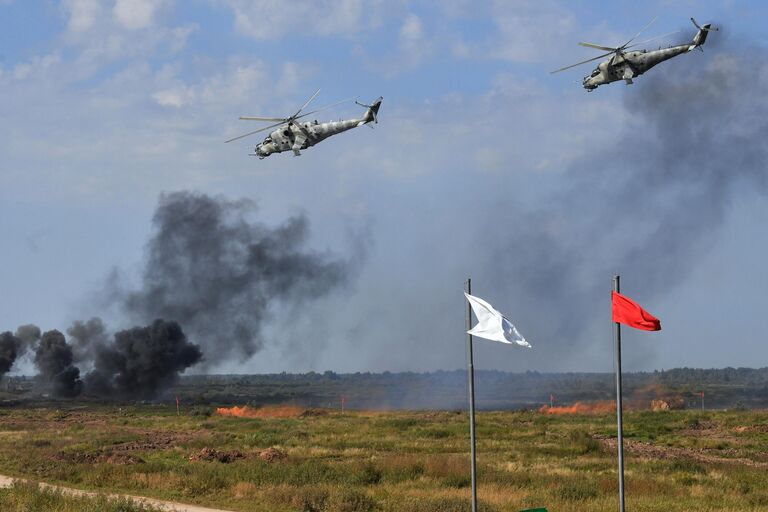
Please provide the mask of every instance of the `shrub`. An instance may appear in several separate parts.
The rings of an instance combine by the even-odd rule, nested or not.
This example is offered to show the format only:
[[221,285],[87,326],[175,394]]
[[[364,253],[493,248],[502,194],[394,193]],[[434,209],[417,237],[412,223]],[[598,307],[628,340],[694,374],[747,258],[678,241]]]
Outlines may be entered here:
[[602,451],[602,447],[598,441],[594,439],[586,432],[577,430],[578,431],[571,431],[569,435],[569,440],[576,453],[582,455],[590,453],[598,453]]
[[328,509],[337,512],[371,512],[378,509],[378,505],[376,501],[363,492],[352,489],[345,489],[343,492],[333,497],[332,506]]
[[565,501],[580,502],[590,500],[596,498],[598,495],[598,491],[592,483],[587,481],[574,481],[566,484],[557,490],[557,494],[559,498]]
[[303,487],[294,494],[292,501],[292,505],[299,507],[302,512],[323,512],[328,509],[326,507],[329,495],[327,491],[311,487]]
[[707,470],[705,467],[694,461],[685,459],[673,460],[669,465],[669,470],[676,472],[682,472],[692,474],[706,474]]
[[366,464],[360,469],[354,472],[352,476],[352,483],[360,485],[374,485],[380,483],[382,477],[382,473],[376,466],[371,463]]
[[471,475],[449,475],[444,479],[443,483],[446,487],[459,488],[465,488],[471,485]]

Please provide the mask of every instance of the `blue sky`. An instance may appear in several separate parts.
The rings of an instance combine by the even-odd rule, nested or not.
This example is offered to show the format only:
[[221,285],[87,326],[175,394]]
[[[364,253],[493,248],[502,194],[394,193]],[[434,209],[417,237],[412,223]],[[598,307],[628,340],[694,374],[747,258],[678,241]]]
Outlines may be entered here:
[[[371,241],[367,260],[350,288],[315,302],[297,320],[278,313],[266,331],[267,347],[251,360],[225,365],[213,371],[400,370],[451,369],[464,366],[462,280],[473,274],[476,291],[509,315],[535,346],[531,352],[484,344],[478,348],[478,367],[518,370],[611,370],[610,327],[593,287],[598,278],[608,287],[614,270],[625,275],[625,290],[662,318],[666,330],[653,335],[628,334],[627,363],[632,370],[682,366],[765,366],[768,354],[762,339],[764,264],[768,250],[763,225],[767,210],[759,176],[725,178],[709,226],[673,253],[625,235],[663,229],[678,217],[671,205],[687,198],[686,180],[665,182],[633,216],[605,225],[604,210],[588,211],[589,198],[570,203],[569,193],[610,195],[623,170],[593,176],[584,169],[612,165],[600,158],[635,134],[652,139],[666,117],[644,117],[633,97],[646,97],[672,75],[688,82],[746,58],[752,68],[745,90],[754,93],[754,112],[762,112],[768,73],[764,57],[766,5],[759,1],[608,2],[566,1],[431,2],[342,0],[338,2],[214,0],[99,0],[42,1],[0,0],[0,269],[0,327],[7,330],[28,322],[63,330],[74,320],[101,314],[116,328],[126,321],[101,307],[97,298],[106,277],[116,267],[128,276],[138,276],[154,208],[162,191],[189,190],[257,201],[260,220],[276,224],[298,210],[309,215],[313,247],[343,254],[349,250],[349,230],[364,230]],[[285,115],[321,87],[320,104],[352,96],[368,101],[384,95],[379,126],[346,133],[306,152],[301,158],[278,154],[260,162],[247,156],[258,138],[225,145],[222,141],[252,127],[236,120],[239,115]],[[552,76],[548,71],[596,55],[577,41],[619,45],[655,16],[659,18],[643,38],[683,29],[668,42],[686,41],[693,33],[689,16],[723,27],[703,54],[695,52],[654,69],[630,87],[617,83],[587,94],[578,83],[590,65]],[[542,293],[538,271],[564,268],[558,254],[583,250],[585,265],[573,267],[552,292]],[[739,104],[723,106],[729,134],[744,129],[745,144],[761,145],[761,126],[738,122],[751,111]],[[567,297],[581,302],[583,314],[571,332],[553,328]],[[647,279],[631,257],[645,246],[669,278]],[[545,234],[548,249],[531,257],[526,248]],[[359,114],[352,104],[322,114],[332,118]],[[571,216],[584,231],[578,236],[565,227]],[[594,187],[576,184],[584,175],[600,181]],[[286,320],[294,325],[289,335],[275,333]]]

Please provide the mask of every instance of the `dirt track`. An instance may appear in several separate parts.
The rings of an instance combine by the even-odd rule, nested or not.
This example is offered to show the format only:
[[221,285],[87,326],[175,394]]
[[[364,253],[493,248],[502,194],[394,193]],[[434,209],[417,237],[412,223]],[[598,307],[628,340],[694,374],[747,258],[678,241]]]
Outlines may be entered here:
[[[190,505],[139,496],[114,494],[110,493],[99,493],[70,488],[62,486],[43,483],[39,483],[40,486],[46,488],[58,491],[72,496],[95,497],[102,495],[111,498],[126,498],[133,501],[160,508],[169,512],[229,512],[222,509],[214,509],[194,505]],[[17,480],[26,482],[26,480],[9,477],[0,475],[0,488],[5,488],[9,487]]]

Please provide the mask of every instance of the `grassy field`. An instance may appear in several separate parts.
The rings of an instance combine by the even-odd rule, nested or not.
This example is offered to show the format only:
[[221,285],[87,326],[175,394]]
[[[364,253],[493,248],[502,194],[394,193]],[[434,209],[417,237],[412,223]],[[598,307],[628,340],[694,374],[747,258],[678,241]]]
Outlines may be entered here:
[[59,492],[40,488],[36,485],[30,484],[16,484],[10,488],[0,490],[0,509],[4,512],[162,512],[158,509],[140,505],[124,499],[109,499],[102,497],[95,498],[87,497],[74,497],[65,495]]
[[[128,408],[0,409],[0,473],[91,490],[123,492],[240,511],[448,512],[469,510],[469,471],[467,415],[453,412],[312,412],[306,415],[269,413],[262,418],[223,417],[202,409],[178,416],[169,408],[149,406]],[[627,509],[634,511],[768,511],[768,412],[632,412],[625,415]],[[615,442],[614,417],[579,415],[548,416],[537,412],[491,412],[478,414],[478,458],[481,510],[502,512],[546,505],[551,512],[616,510]],[[13,501],[38,499],[29,488],[0,491],[1,510],[38,510],[2,506]],[[55,510],[91,510],[77,506]]]

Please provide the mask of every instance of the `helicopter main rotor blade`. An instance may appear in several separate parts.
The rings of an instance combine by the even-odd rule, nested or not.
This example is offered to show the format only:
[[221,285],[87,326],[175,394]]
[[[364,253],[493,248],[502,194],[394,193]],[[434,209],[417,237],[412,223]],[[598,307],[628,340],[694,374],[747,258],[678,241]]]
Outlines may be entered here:
[[243,134],[231,139],[224,141],[227,143],[235,141],[249,136],[254,134],[274,128],[285,124],[285,122],[280,122],[254,131]]
[[658,16],[656,16],[633,37],[620,47],[618,48],[622,49],[626,48],[626,47],[648,28],[658,19]]
[[677,34],[681,32],[680,30],[672,32],[663,35],[654,37],[640,42],[635,43],[624,48],[627,49],[632,48],[641,45],[660,39],[673,35]]
[[336,103],[329,104],[309,112],[297,116],[293,119],[297,119],[305,117],[318,112],[326,110],[332,107],[340,104],[346,102],[356,99],[357,98],[353,97],[349,98],[335,102]]
[[587,47],[601,50],[605,51],[609,51],[613,52],[617,50],[617,48],[608,47],[586,42],[578,42],[579,45]]
[[241,120],[256,121],[276,122],[280,121],[284,122],[288,120],[285,118],[262,117],[257,116],[241,116],[237,119]]
[[549,72],[552,74],[560,72],[577,66],[597,60],[604,58],[610,55],[614,54],[613,50],[612,52],[607,53],[587,60],[571,65],[556,70]]
[[302,111],[305,108],[316,98],[320,91],[320,89],[319,89],[315,91],[315,92],[296,112],[296,113],[292,115],[290,119],[293,119],[297,117]]

